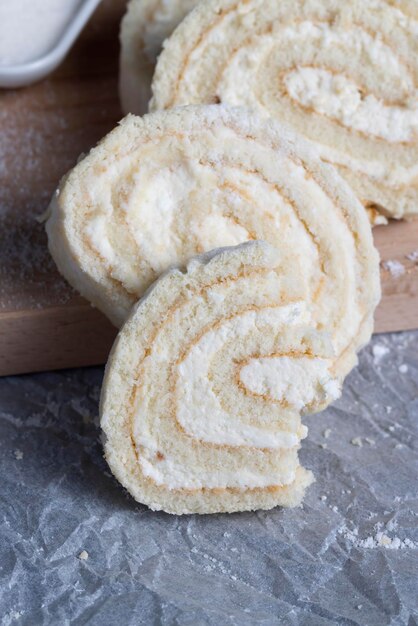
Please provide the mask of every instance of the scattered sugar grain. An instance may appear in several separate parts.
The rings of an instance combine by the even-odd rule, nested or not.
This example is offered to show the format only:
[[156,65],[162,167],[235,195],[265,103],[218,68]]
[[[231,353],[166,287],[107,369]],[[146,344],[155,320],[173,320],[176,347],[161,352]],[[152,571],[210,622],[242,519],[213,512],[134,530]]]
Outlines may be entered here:
[[417,262],[418,260],[418,250],[416,250],[406,255],[406,258],[411,261],[413,262]]
[[328,439],[332,432],[333,431],[329,428],[328,428],[324,430],[323,435],[325,439]]
[[400,373],[404,374],[408,372],[408,366],[405,364],[401,364],[398,369]]
[[89,558],[89,554],[86,550],[82,550],[78,555],[78,559],[81,560],[87,560]]
[[22,460],[24,455],[22,451],[18,449],[14,450],[14,453],[13,453],[16,460]]
[[388,536],[383,533],[379,532],[376,536],[376,538],[380,546],[381,545],[386,546],[391,545],[392,541]]
[[3,620],[1,623],[5,626],[14,622],[18,620],[23,616],[24,612],[23,610],[21,611],[14,610],[12,609],[7,613],[3,614],[2,618]]
[[404,274],[405,274],[405,268],[403,264],[396,260],[388,260],[382,263],[384,269],[385,269],[390,272],[391,276],[396,279],[400,277]]
[[[408,538],[403,540],[398,537],[391,537],[385,532],[381,530],[377,532],[374,536],[369,536],[363,539],[359,538],[357,528],[351,530],[345,525],[338,530],[338,533],[348,540],[355,546],[359,548],[371,549],[382,548],[394,550],[413,549],[418,548],[418,542],[415,542]],[[381,522],[376,525],[376,527],[383,527]],[[387,525],[385,530],[389,530],[389,525]]]
[[363,447],[364,443],[364,442],[371,446],[375,445],[375,440],[371,439],[373,438],[365,437],[364,439],[360,437],[356,437],[351,440],[351,444],[354,445],[358,447]]
[[390,352],[389,348],[388,348],[382,344],[375,344],[372,348],[373,359],[375,364],[379,364],[384,357],[388,354],[390,353]]

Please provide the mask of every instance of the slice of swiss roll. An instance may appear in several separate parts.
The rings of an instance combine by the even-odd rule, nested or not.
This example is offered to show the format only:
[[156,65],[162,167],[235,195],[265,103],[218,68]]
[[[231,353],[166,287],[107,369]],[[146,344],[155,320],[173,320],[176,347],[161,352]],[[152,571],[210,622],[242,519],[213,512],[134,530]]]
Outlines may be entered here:
[[340,385],[334,373],[333,345],[328,334],[314,328],[305,302],[298,299],[288,275],[287,259],[266,242],[250,242],[235,247],[216,250],[191,260],[184,271],[172,268],[160,278],[134,308],[119,334],[107,365],[101,400],[101,424],[105,437],[105,455],[113,473],[136,500],[154,509],[178,514],[228,512],[298,505],[312,479],[311,473],[300,466],[298,456],[300,441],[307,432],[300,419],[301,412],[318,411],[339,395]]
[[323,159],[334,164],[373,214],[377,209],[389,218],[413,217],[418,215],[418,6],[416,0],[209,0],[200,3],[182,22],[165,44],[158,61],[153,82],[152,110],[188,104],[220,102],[251,107],[260,114],[274,117],[288,124],[316,145]]
[[348,186],[331,167],[322,162],[314,148],[273,120],[262,120],[245,110],[213,105],[188,107],[154,113],[141,118],[129,116],[65,176],[52,200],[46,226],[50,250],[60,271],[77,290],[105,313],[118,327],[126,319],[132,307],[156,278],[170,266],[185,266],[192,256],[218,247],[235,245],[252,240],[264,240],[278,248],[285,259],[286,275],[298,297],[305,302],[316,328],[330,333],[335,353],[335,372],[342,377],[356,364],[356,352],[370,337],[373,326],[373,314],[380,295],[378,259],[365,211]]

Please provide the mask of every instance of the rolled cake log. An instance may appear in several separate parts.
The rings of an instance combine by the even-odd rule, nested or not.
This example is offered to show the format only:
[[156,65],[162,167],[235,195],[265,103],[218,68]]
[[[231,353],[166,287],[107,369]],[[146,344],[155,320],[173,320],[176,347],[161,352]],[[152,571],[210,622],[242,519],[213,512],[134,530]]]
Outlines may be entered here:
[[328,335],[311,328],[306,303],[296,300],[284,279],[286,259],[267,243],[251,242],[211,252],[190,261],[185,272],[173,269],[163,275],[136,306],[118,336],[107,365],[101,400],[101,423],[105,436],[105,454],[113,473],[136,499],[154,509],[176,514],[226,512],[271,508],[277,505],[294,506],[300,503],[306,487],[312,482],[312,474],[300,467],[297,453],[301,439],[307,432],[300,420],[300,413],[319,410],[339,395],[339,383],[333,372],[332,344]]
[[297,297],[306,302],[316,328],[330,331],[336,355],[336,371],[343,377],[356,362],[356,352],[370,337],[373,326],[373,314],[380,296],[378,258],[365,212],[345,182],[302,141],[272,120],[261,120],[244,110],[217,106],[177,108],[139,118],[130,115],[65,177],[51,202],[47,227],[50,250],[60,271],[79,292],[108,315],[117,326],[121,325],[138,299],[155,279],[171,265],[185,265],[193,255],[222,246],[235,245],[249,240],[262,239],[279,248],[286,259],[286,276]]
[[142,115],[148,111],[148,105],[151,95],[151,84],[157,58],[161,51],[164,40],[170,35],[181,21],[200,0],[131,0],[128,5],[126,13],[121,22],[120,41],[121,46],[120,61],[119,88],[122,109],[125,114],[133,113]]
[[334,164],[350,184],[366,207],[393,218],[418,216],[418,18],[416,1],[357,0],[209,0],[198,5],[182,22],[165,45],[157,65],[152,87],[153,93],[150,109],[157,110],[185,104],[221,102],[251,107],[263,115],[272,116],[288,124],[316,145],[323,159]]

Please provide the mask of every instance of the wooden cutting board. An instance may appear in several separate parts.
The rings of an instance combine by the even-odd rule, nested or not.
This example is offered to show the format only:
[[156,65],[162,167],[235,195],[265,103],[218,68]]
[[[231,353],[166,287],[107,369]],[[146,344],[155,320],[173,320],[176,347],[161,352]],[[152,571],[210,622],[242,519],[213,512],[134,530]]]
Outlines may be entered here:
[[[69,288],[58,274],[48,254],[43,226],[35,220],[46,208],[50,197],[59,179],[75,162],[80,153],[86,151],[114,126],[121,116],[117,95],[118,51],[118,28],[125,6],[125,0],[104,0],[90,23],[63,65],[47,80],[22,90],[0,91],[0,375],[105,363],[116,331],[103,316]],[[384,261],[391,263],[382,266],[383,299],[377,313],[376,330],[382,332],[418,328],[418,261],[412,254],[418,250],[418,222],[412,223],[395,223],[374,229],[376,243]]]

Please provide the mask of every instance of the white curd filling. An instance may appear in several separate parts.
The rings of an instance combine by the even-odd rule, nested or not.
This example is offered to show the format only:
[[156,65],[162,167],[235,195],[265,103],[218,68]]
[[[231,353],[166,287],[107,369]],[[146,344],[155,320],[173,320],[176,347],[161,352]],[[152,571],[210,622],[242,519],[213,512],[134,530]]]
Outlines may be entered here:
[[[384,67],[388,78],[398,84],[402,101],[398,103],[388,103],[374,93],[363,93],[363,86],[358,85],[348,73],[331,72],[326,68],[310,66],[310,59],[304,59],[299,66],[288,69],[284,67],[280,78],[289,97],[295,102],[340,123],[344,127],[392,143],[417,141],[418,135],[418,91],[408,67],[393,49],[376,36],[357,26],[348,29],[323,23],[315,24],[307,21],[280,29],[273,35],[254,36],[249,43],[236,51],[224,69],[217,88],[217,93],[223,102],[246,106],[265,116],[274,115],[275,99],[274,86],[277,76],[271,77],[270,90],[261,88],[257,80],[267,81],[265,69],[269,64],[269,59],[287,49],[303,51],[311,46],[313,50],[320,50],[323,56],[327,52],[331,60],[334,53],[343,53],[348,60],[355,55],[366,66]],[[378,160],[365,160],[327,145],[315,142],[324,159],[364,173],[374,179],[394,187],[410,183],[418,174],[418,165],[409,167],[399,165],[388,169]],[[279,72],[281,68],[273,62],[272,66]]]
[[[156,277],[173,265],[184,266],[193,255],[220,247],[236,245],[251,239],[265,240],[277,247],[287,259],[287,273],[299,277],[298,285],[312,304],[314,318],[331,327],[335,349],[338,354],[350,342],[358,329],[362,314],[358,306],[356,267],[352,262],[356,255],[355,244],[351,231],[334,202],[300,164],[255,142],[249,156],[241,151],[245,141],[228,128],[202,136],[201,141],[207,141],[204,156],[199,156],[201,145],[197,140],[186,138],[180,143],[166,136],[156,143],[163,162],[157,165],[154,145],[141,147],[140,154],[132,153],[112,164],[88,186],[93,211],[85,217],[85,236],[90,247],[100,255],[97,263],[101,268],[105,259],[108,273],[131,293],[138,293],[138,298]],[[242,157],[241,168],[235,164],[238,152]],[[224,147],[221,158],[218,151],[220,141]],[[257,164],[258,157],[263,163],[259,172]],[[321,256],[329,259],[324,265]]]
[[[141,468],[145,476],[149,477],[158,485],[162,485],[168,489],[235,488],[264,488],[278,485],[277,472],[267,471],[264,467],[258,472],[241,466],[238,471],[229,471],[222,469],[215,471],[208,469],[200,468],[197,476],[191,468],[180,464],[173,457],[165,458],[156,464],[154,459],[155,451],[147,448],[140,458]],[[281,471],[280,483],[286,485],[292,482],[295,477],[296,466]]]
[[[310,316],[304,303],[299,302],[284,306],[247,311],[227,319],[223,323],[208,331],[195,343],[176,367],[177,375],[175,394],[175,418],[188,436],[197,442],[231,446],[256,448],[293,452],[307,430],[302,426],[297,432],[280,429],[280,423],[265,421],[263,427],[243,422],[240,415],[226,411],[212,385],[210,369],[216,366],[216,358],[226,345],[233,345],[244,340],[254,332],[285,332],[290,327],[310,322]],[[282,466],[278,480],[277,467],[249,468],[240,466],[238,471],[218,466],[215,471],[200,465],[194,467],[169,451],[159,456],[160,445],[157,431],[145,419],[147,398],[138,397],[133,422],[133,435],[139,453],[138,459],[142,472],[157,484],[172,489],[228,488],[261,488],[279,484],[288,484],[294,480],[297,462],[289,460]],[[339,396],[340,388],[338,381],[331,376],[329,370],[330,363],[326,358],[289,357],[262,357],[252,360],[238,371],[240,382],[252,393],[267,393],[272,399],[285,402],[289,408],[298,411],[311,404]],[[170,357],[157,351],[159,360]]]
[[296,410],[302,411],[319,397],[328,398],[332,401],[340,396],[340,387],[338,383],[329,371],[332,363],[329,359],[313,358],[306,356],[293,357],[287,356],[276,356],[265,358],[253,359],[240,370],[240,381],[254,394],[267,396],[277,401],[285,402]]
[[[209,375],[210,366],[226,342],[237,342],[256,330],[259,325],[266,326],[266,333],[269,328],[275,333],[282,324],[291,325],[299,322],[303,315],[301,305],[296,304],[283,307],[258,311],[250,311],[226,321],[219,327],[207,333],[194,345],[178,368],[177,397],[177,419],[186,432],[199,440],[228,445],[244,445],[265,448],[291,448],[298,443],[297,435],[270,428],[262,428],[241,423],[239,417],[231,415],[222,409],[219,399],[213,390]],[[250,381],[253,386],[259,384],[256,371]],[[277,390],[282,389],[278,371]]]
[[322,69],[310,67],[303,67],[289,73],[285,78],[285,83],[290,96],[304,106],[339,121],[346,127],[394,142],[407,142],[417,138],[418,128],[418,93],[410,101],[409,106],[399,106],[387,105],[373,95],[367,95],[363,97],[361,90],[355,82],[342,75],[337,75]]

